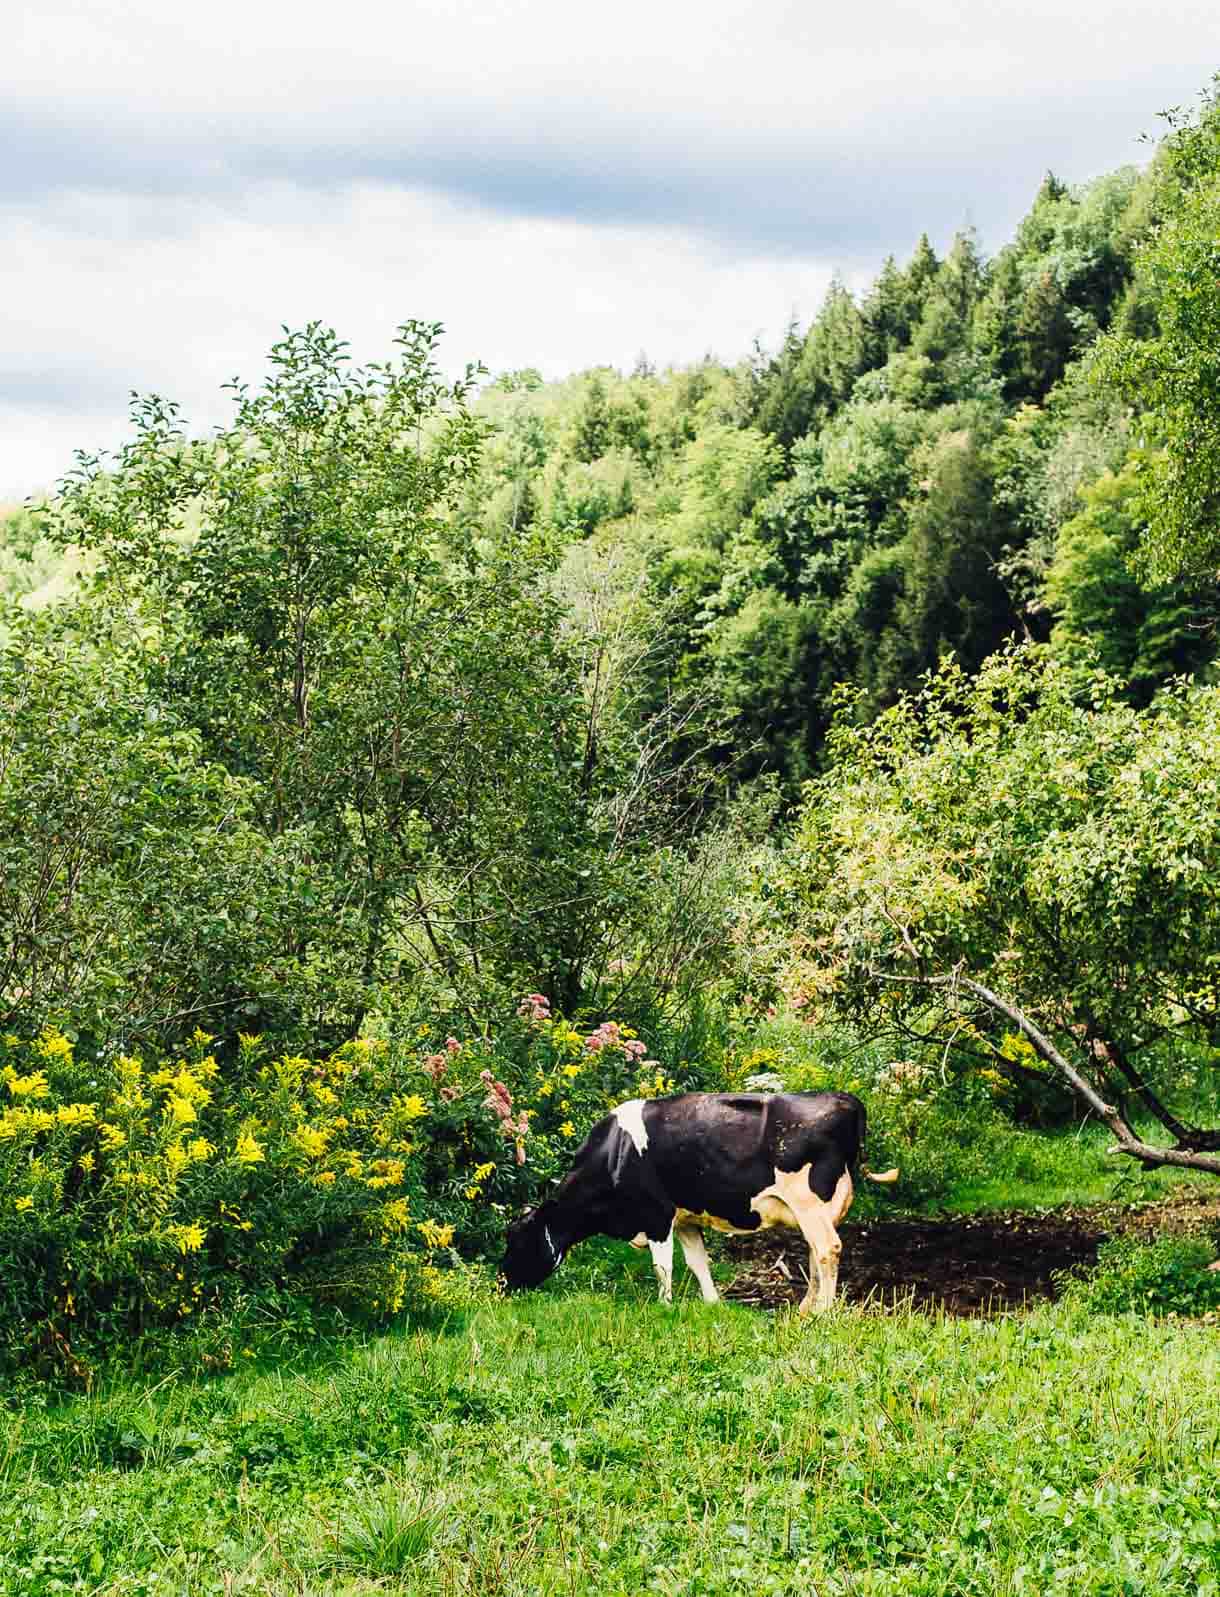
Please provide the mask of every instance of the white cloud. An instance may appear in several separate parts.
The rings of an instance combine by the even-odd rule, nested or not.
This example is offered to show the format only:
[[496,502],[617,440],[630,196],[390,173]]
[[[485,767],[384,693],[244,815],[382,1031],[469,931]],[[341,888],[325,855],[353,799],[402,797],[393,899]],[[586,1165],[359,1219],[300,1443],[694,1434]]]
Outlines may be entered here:
[[110,446],[119,438],[127,390],[157,391],[179,400],[193,424],[208,427],[226,415],[220,385],[234,375],[255,376],[280,327],[318,318],[335,325],[360,359],[385,358],[396,326],[410,316],[447,322],[444,355],[455,370],[477,358],[494,371],[533,364],[552,376],[599,361],[629,367],[642,348],[657,363],[690,359],[711,348],[730,360],[747,351],[756,333],[774,341],[791,309],[811,316],[825,291],[831,270],[816,261],[743,257],[699,242],[688,233],[497,217],[429,194],[362,185],[320,202],[313,193],[278,186],[251,193],[240,215],[215,205],[176,201],[152,236],[112,201],[91,228],[86,213],[101,202],[90,199],[46,219],[0,218],[9,247],[0,256],[0,389],[13,396],[0,412],[0,499],[50,481],[68,465],[72,448]]

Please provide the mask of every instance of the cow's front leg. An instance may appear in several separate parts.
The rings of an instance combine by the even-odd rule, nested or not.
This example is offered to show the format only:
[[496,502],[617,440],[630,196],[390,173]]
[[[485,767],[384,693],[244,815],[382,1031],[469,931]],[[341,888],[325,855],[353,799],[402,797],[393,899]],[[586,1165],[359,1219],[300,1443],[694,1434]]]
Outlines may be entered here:
[[664,1303],[672,1303],[673,1247],[673,1227],[664,1241],[658,1242],[650,1240],[648,1244],[659,1283],[659,1300]]
[[703,1300],[710,1303],[719,1302],[719,1296],[711,1274],[709,1261],[702,1232],[695,1226],[684,1225],[675,1227],[687,1266],[695,1276],[699,1283]]

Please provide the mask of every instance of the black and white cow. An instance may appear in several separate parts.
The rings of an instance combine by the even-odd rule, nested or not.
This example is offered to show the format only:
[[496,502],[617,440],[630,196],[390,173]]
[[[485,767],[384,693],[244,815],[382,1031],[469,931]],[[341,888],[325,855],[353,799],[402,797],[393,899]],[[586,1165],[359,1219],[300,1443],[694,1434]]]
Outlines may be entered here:
[[[718,1301],[701,1232],[704,1226],[739,1234],[781,1224],[801,1230],[810,1248],[809,1286],[800,1312],[828,1308],[835,1298],[841,1245],[836,1229],[853,1200],[852,1172],[860,1154],[866,1128],[865,1106],[850,1093],[829,1092],[810,1094],[689,1094],[623,1103],[594,1127],[553,1196],[510,1228],[502,1272],[509,1290],[537,1286],[552,1273],[572,1246],[595,1233],[650,1246],[663,1301],[671,1301],[674,1235],[708,1302]],[[897,1170],[874,1176],[863,1170],[873,1181],[896,1181]]]

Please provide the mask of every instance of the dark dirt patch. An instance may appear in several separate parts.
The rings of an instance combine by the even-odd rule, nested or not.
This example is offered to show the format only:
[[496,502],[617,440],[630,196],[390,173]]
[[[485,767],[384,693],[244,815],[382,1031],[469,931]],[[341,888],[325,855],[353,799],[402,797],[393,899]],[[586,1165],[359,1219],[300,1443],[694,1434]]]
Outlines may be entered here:
[[[1109,1236],[1122,1233],[1151,1237],[1214,1227],[1220,1220],[1220,1197],[1186,1194],[1154,1204],[1139,1206],[1109,1204],[1088,1208],[843,1224],[840,1294],[848,1303],[910,1301],[916,1309],[966,1316],[995,1314],[1058,1295],[1058,1272],[1095,1263],[1099,1243]],[[725,1293],[727,1298],[773,1308],[797,1301],[804,1295],[809,1253],[798,1233],[774,1229],[757,1235],[729,1238],[726,1249],[739,1271]]]

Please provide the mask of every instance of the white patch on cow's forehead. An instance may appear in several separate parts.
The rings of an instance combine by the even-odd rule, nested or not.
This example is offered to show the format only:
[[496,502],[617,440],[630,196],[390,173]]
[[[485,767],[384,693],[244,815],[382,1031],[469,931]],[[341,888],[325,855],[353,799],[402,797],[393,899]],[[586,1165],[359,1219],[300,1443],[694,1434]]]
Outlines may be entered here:
[[649,1138],[643,1119],[643,1100],[637,1099],[626,1102],[615,1108],[612,1112],[620,1125],[630,1137],[638,1153],[642,1155],[648,1146]]

